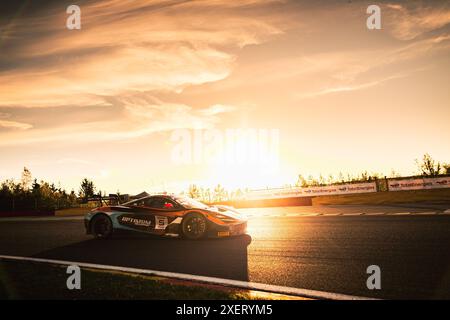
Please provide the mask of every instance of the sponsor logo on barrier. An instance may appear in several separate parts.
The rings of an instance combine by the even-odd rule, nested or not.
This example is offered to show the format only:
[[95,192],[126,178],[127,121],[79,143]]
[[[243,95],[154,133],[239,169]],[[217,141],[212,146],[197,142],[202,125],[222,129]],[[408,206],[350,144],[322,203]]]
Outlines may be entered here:
[[246,195],[247,199],[274,199],[278,198],[299,197],[326,195],[348,194],[355,193],[361,193],[376,192],[377,190],[375,182],[370,182],[368,183],[363,183],[334,186],[309,187],[305,188],[298,188],[276,189],[253,190],[249,191]]
[[439,177],[437,178],[425,178],[413,179],[391,180],[388,181],[389,189],[390,191],[413,190],[431,189],[444,188],[450,188],[450,177]]

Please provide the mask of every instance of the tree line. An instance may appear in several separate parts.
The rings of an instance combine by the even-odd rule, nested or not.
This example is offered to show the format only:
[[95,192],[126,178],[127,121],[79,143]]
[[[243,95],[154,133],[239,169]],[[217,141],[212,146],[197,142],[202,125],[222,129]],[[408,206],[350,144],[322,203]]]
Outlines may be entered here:
[[86,178],[82,180],[78,194],[73,189],[69,192],[64,189],[60,186],[41,180],[33,179],[31,172],[25,167],[23,170],[20,181],[16,182],[12,179],[8,179],[2,182],[0,186],[0,210],[5,211],[36,210],[49,210],[62,209],[74,207],[79,205],[95,195],[96,189],[93,182]]
[[[342,172],[337,176],[330,175],[326,177],[320,174],[318,178],[316,178],[310,175],[306,178],[300,174],[295,185],[297,187],[302,187],[321,186],[353,183],[370,182],[387,178],[400,178],[403,176],[394,170],[392,170],[390,174],[386,175],[379,173],[370,173],[366,171],[356,175],[346,174],[345,176]],[[417,170],[416,175],[412,176],[417,178],[426,177],[435,177],[443,175],[450,175],[450,163],[443,163],[435,160],[427,153],[423,155],[421,160],[416,159],[415,162]]]

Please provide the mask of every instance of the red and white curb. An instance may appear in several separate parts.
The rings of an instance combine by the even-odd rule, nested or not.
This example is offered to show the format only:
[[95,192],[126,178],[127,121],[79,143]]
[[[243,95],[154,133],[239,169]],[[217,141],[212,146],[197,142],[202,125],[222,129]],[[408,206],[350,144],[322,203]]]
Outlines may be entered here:
[[297,296],[306,298],[332,300],[376,300],[371,298],[321,291],[289,287],[242,281],[203,276],[188,274],[160,271],[125,267],[106,265],[69,261],[46,259],[27,257],[0,255],[0,259],[32,262],[53,264],[60,265],[76,265],[81,268],[88,268],[104,270],[117,271],[146,275],[163,277],[187,281],[218,285],[240,289],[254,290],[280,294]]

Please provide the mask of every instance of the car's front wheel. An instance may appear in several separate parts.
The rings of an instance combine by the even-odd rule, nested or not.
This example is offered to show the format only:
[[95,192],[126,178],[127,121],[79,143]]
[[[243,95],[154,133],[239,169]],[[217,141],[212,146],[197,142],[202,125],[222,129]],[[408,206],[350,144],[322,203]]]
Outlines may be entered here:
[[202,215],[198,213],[193,213],[186,215],[183,220],[181,226],[182,232],[182,236],[187,239],[194,240],[200,239],[205,237],[207,232],[207,223],[206,218]]
[[91,227],[92,233],[96,239],[103,239],[107,238],[111,235],[113,231],[113,227],[111,219],[107,216],[103,214],[102,214],[95,216],[92,222]]

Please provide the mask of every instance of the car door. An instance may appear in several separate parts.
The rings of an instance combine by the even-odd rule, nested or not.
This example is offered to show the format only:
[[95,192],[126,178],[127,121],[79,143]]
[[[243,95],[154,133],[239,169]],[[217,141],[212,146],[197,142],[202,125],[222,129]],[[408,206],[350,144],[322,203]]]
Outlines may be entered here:
[[153,216],[154,222],[153,233],[164,233],[166,226],[179,216],[181,208],[178,204],[168,197],[156,196],[147,203],[145,205],[145,210],[147,210],[147,213]]
[[150,233],[163,234],[167,225],[175,219],[180,214],[180,206],[174,201],[167,197],[154,196],[138,201],[132,206],[133,212],[122,216],[119,219],[119,223],[133,229]]

